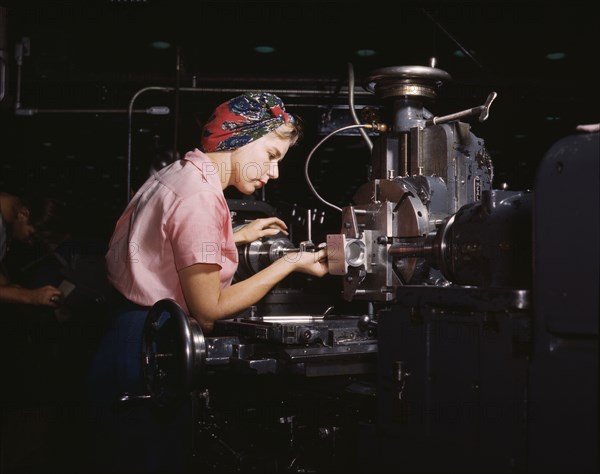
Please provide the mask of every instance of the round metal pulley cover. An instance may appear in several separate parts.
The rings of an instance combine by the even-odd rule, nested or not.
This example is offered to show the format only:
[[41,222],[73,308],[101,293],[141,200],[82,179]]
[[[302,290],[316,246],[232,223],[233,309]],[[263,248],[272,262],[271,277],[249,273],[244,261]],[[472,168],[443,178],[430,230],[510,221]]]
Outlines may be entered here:
[[150,310],[145,323],[142,338],[142,369],[147,392],[151,395],[153,401],[160,406],[168,406],[180,400],[187,395],[195,388],[206,352],[205,341],[201,328],[196,321],[188,317],[183,309],[173,299],[164,299],[156,302]]
[[368,91],[376,94],[381,98],[408,96],[422,97],[427,98],[436,98],[438,87],[444,83],[452,80],[451,76],[445,71],[437,68],[425,66],[414,65],[412,66],[397,66],[380,68],[373,71],[368,75],[364,88]]

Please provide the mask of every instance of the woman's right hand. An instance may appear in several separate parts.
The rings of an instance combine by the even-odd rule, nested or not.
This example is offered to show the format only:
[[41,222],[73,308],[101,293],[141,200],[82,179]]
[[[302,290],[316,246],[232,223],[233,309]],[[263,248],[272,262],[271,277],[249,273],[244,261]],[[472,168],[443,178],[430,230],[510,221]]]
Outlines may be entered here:
[[294,270],[314,276],[321,277],[325,275],[329,272],[327,260],[327,249],[325,248],[316,252],[302,251],[289,253],[282,257],[293,265]]

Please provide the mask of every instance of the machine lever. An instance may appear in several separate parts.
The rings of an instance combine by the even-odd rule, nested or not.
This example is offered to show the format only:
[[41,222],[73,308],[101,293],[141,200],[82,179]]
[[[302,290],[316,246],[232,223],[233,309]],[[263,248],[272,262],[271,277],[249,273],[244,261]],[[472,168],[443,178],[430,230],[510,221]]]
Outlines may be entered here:
[[436,125],[456,120],[465,117],[479,114],[478,121],[483,122],[489,117],[489,110],[493,101],[497,98],[497,92],[491,92],[483,105],[475,107],[444,116],[434,117],[426,122],[427,125]]
[[363,314],[359,319],[358,324],[359,327],[363,329],[377,329],[378,325],[378,322],[371,317],[371,316],[367,314]]

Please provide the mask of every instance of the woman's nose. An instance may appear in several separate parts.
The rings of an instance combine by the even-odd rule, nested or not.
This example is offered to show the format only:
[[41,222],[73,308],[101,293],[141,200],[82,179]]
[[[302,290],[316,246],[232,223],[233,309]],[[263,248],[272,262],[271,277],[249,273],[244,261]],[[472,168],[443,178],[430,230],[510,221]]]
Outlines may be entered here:
[[276,162],[272,162],[274,163],[270,163],[268,168],[267,175],[270,179],[277,179],[279,175],[278,167],[278,163]]

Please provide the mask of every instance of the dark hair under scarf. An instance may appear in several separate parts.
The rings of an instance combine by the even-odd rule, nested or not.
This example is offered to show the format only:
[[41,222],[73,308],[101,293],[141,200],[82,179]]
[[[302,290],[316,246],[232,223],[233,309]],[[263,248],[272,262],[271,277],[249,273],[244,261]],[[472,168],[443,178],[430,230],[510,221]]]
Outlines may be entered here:
[[200,149],[205,152],[225,151],[237,149],[275,130],[285,123],[295,123],[295,118],[290,114],[286,112],[282,100],[274,94],[266,92],[247,92],[218,106],[203,127],[202,132]]

